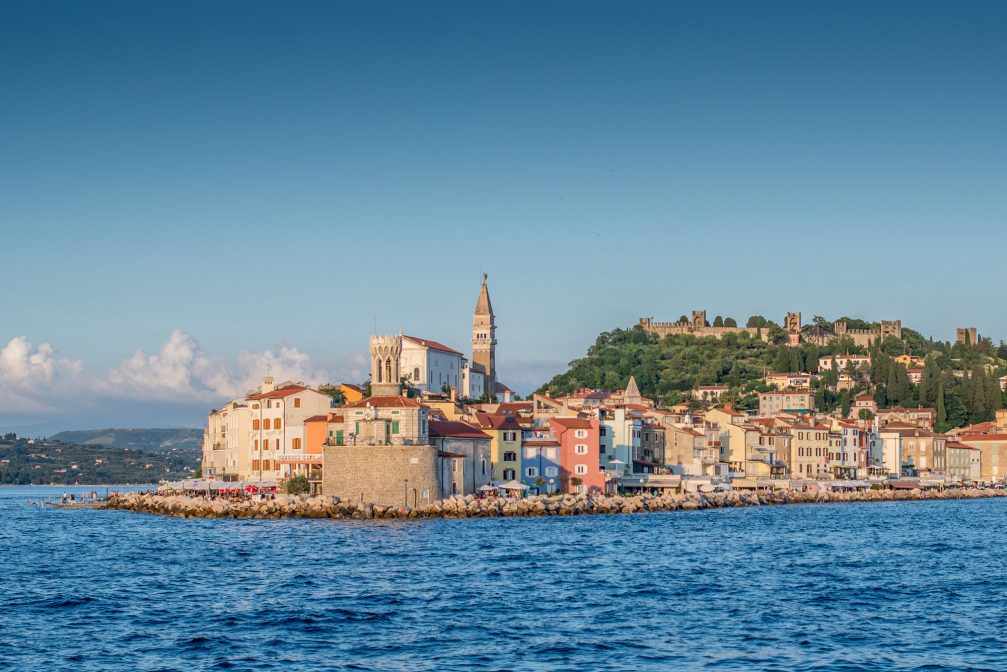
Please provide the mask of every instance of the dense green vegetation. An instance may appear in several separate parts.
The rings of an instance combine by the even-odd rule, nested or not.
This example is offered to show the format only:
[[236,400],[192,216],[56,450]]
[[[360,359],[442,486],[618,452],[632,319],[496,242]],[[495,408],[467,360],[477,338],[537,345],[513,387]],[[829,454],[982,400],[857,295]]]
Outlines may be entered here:
[[198,455],[201,451],[203,430],[199,428],[135,429],[110,429],[64,431],[49,437],[49,440],[82,445],[101,445],[114,448],[127,448],[134,450],[169,453],[176,452]]
[[64,443],[59,441],[26,439],[9,434],[0,439],[0,484],[98,484],[155,483],[162,479],[173,480],[193,476],[199,463],[198,452],[194,457],[190,451],[160,453],[140,451],[134,449]]
[[[850,339],[836,339],[822,346],[807,342],[796,347],[786,346],[787,336],[779,326],[759,316],[752,316],[745,324],[765,330],[770,343],[744,333],[725,335],[721,340],[684,335],[657,338],[638,327],[602,333],[584,357],[571,363],[568,371],[553,378],[540,389],[559,396],[583,388],[622,389],[633,374],[642,393],[666,405],[690,399],[689,391],[700,385],[728,384],[731,390],[722,400],[733,402],[739,409],[757,408],[757,392],[766,390],[763,379],[766,372],[817,372],[820,357],[844,354],[870,354],[875,366],[840,370],[835,364],[816,379],[813,387],[819,410],[848,412],[855,395],[871,393],[880,407],[923,405],[937,409],[938,430],[992,419],[997,409],[1004,407],[1005,399],[999,388],[998,377],[1007,373],[1007,344],[995,348],[989,338],[974,344],[951,344],[927,339],[914,330],[903,328],[903,339],[890,338],[867,349],[855,345]],[[920,384],[911,383],[907,367],[894,359],[903,353],[925,359]],[[831,323],[817,316],[804,331],[826,328]],[[851,329],[870,328],[869,322],[844,317]]]

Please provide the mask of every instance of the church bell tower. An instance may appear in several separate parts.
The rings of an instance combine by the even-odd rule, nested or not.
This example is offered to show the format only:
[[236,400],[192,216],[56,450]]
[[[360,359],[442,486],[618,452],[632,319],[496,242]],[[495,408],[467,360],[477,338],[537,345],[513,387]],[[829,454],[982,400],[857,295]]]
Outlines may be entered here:
[[487,286],[488,275],[484,273],[482,284],[476,306],[473,319],[472,356],[473,368],[482,371],[485,375],[486,392],[491,399],[495,396],[496,379],[495,352],[496,341],[495,332],[495,319]]

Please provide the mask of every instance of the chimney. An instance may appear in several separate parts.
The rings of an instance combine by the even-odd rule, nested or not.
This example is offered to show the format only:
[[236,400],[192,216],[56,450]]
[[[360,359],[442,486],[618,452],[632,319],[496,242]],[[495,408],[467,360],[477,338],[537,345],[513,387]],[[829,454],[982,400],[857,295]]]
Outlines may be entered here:
[[456,388],[452,386],[453,387],[449,387],[449,397],[452,402],[457,401],[457,392]]

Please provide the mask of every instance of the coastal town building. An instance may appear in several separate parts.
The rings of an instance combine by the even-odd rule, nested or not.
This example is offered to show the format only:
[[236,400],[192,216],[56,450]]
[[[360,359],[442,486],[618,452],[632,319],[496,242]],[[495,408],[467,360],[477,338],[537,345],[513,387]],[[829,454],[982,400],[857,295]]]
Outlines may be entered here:
[[820,356],[818,360],[818,373],[832,370],[834,361],[839,372],[847,371],[851,369],[858,370],[869,369],[871,362],[871,357],[868,355],[846,354]]
[[704,402],[717,402],[721,396],[729,391],[729,387],[725,385],[703,385],[697,387],[691,391],[692,398]]
[[243,399],[229,401],[219,409],[212,410],[208,417],[207,427],[204,432],[201,464],[202,474],[209,478],[231,482],[243,480],[251,476],[251,454],[249,450],[249,434],[247,429],[250,425],[250,412],[248,403]]
[[559,444],[560,471],[559,481],[564,491],[574,493],[605,493],[605,475],[601,467],[600,447],[600,424],[597,418],[554,418],[549,422],[552,435]]
[[785,390],[781,391],[763,392],[758,393],[759,403],[759,417],[772,417],[780,413],[799,412],[807,412],[814,409],[814,396],[808,391]]
[[1000,481],[1007,477],[1007,433],[992,433],[988,434],[963,434],[958,437],[958,442],[969,446],[978,449],[980,453],[980,474],[977,480],[984,483],[991,483]]
[[482,431],[490,437],[490,448],[493,480],[504,482],[521,479],[522,434],[524,429],[531,426],[529,420],[522,424],[520,416],[513,414],[499,414],[499,408],[497,414],[492,414],[480,412],[476,413],[476,422]]
[[430,410],[417,400],[401,396],[399,363],[403,336],[372,336],[370,345],[372,366],[371,379],[372,396],[342,407],[343,441],[324,445],[321,493],[349,501],[395,506],[416,506],[456,494],[471,494],[490,481],[490,437],[474,427],[449,421],[431,426]]
[[779,390],[806,390],[810,388],[812,377],[810,373],[767,373],[764,377],[764,384]]

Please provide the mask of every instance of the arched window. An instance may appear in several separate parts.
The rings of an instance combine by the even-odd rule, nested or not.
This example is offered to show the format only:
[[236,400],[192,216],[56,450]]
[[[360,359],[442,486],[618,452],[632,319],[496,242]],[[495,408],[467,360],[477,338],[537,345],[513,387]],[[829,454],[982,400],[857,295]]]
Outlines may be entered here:
[[380,383],[382,382],[382,363],[380,359],[378,359],[375,366],[377,378],[375,382]]
[[413,380],[418,382],[420,379],[420,371],[418,367],[414,368],[413,376]]
[[390,357],[386,359],[386,367],[385,382],[392,382],[392,361]]

